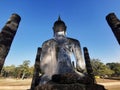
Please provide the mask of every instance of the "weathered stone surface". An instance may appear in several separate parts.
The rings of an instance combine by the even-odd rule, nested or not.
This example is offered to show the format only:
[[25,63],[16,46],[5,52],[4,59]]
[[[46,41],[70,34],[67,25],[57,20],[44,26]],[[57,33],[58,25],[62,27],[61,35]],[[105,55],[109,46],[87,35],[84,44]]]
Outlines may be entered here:
[[91,78],[87,77],[89,76],[79,77],[81,76],[76,73],[66,73],[64,74],[57,74],[52,76],[52,81],[60,84],[71,84],[76,83],[89,84],[93,83]]
[[53,80],[46,83],[48,84],[44,84],[36,86],[34,90],[105,90],[104,86],[96,84],[91,80],[92,79],[88,77],[84,77],[80,78],[79,75],[78,75],[75,73],[67,73],[65,74],[59,74],[53,75],[52,79]]
[[[67,31],[62,28],[66,26],[62,22],[58,20],[57,23],[57,29],[54,30],[54,37],[55,35],[54,39],[51,39],[44,42],[42,46],[42,50],[40,60],[40,64],[41,70],[43,73],[40,78],[36,78],[40,80],[39,86],[38,84],[36,87],[35,83],[38,81],[32,80],[35,82],[33,82],[31,90],[105,90],[103,86],[96,84],[95,83],[94,75],[93,72],[92,67],[90,63],[90,59],[88,51],[86,47],[84,49],[85,63],[82,58],[82,55],[80,45],[78,40],[66,37],[65,32],[65,31]],[[73,66],[71,62],[70,53],[72,53],[75,55],[76,61],[76,67]],[[85,64],[86,63],[87,72],[85,72]],[[36,70],[35,75],[36,73],[36,72],[40,72]],[[55,30],[58,30],[57,33]],[[34,75],[33,77],[35,78]],[[37,68],[36,66],[35,68]]]
[[75,58],[76,62],[76,69],[80,71],[86,70],[85,69],[85,63],[82,57],[82,53],[80,43],[77,39],[70,38],[66,36],[66,28],[65,24],[60,18],[60,16],[56,22],[55,22],[53,27],[54,33],[54,38],[48,40],[43,43],[42,46],[41,58],[40,59],[41,61],[40,66],[42,73],[43,71],[43,76],[41,77],[40,84],[43,84],[49,81],[50,79],[51,81],[52,76],[55,74],[72,73],[76,72],[75,71],[75,70],[71,62],[71,54],[73,54]]
[[12,15],[5,25],[2,29],[2,31],[0,33],[0,73],[1,71],[1,70],[4,64],[6,56],[8,55],[12,42],[16,33],[17,29],[19,25],[19,23],[21,19],[21,17],[20,16],[16,14],[12,14]]
[[105,88],[101,85],[95,84],[91,85],[87,85],[75,83],[76,84],[45,84],[41,86],[40,85],[36,87],[35,86],[35,90],[105,90]]
[[39,83],[40,79],[39,74],[41,70],[40,69],[40,60],[41,52],[41,48],[39,47],[37,51],[36,59],[35,60],[34,71],[32,80],[31,85],[31,90],[34,90],[34,86],[35,88]]
[[112,30],[112,31],[116,38],[120,46],[120,21],[114,13],[111,13],[107,15],[106,18],[107,21]]
[[90,62],[90,58],[89,53],[87,47],[85,47],[83,48],[85,61],[86,65],[86,69],[89,77],[91,78],[92,82],[90,83],[95,83],[96,82],[94,76],[93,70]]

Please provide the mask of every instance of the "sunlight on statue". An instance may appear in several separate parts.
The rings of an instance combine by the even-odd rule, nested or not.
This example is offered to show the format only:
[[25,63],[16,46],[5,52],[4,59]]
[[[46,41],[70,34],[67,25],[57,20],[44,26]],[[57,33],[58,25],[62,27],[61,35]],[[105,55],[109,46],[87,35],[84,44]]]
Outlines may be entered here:
[[[56,22],[55,22],[53,27],[54,37],[51,39],[44,42],[42,46],[42,51],[40,59],[40,67],[43,74],[41,77],[40,84],[45,84],[52,79],[52,76],[55,75],[70,73],[74,73],[75,74],[80,76],[78,77],[84,77],[84,74],[82,73],[85,69],[85,63],[82,57],[82,54],[80,44],[78,40],[71,38],[67,37],[66,34],[66,28],[67,28],[65,24],[61,19],[60,16]],[[75,68],[71,61],[71,55],[73,54],[76,60],[76,66]]]

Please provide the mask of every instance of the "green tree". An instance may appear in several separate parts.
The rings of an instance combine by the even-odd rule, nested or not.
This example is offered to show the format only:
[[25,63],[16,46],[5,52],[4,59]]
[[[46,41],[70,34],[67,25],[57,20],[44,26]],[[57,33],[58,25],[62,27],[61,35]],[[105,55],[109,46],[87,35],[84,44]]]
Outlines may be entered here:
[[29,67],[29,77],[32,77],[33,76],[34,66],[30,66],[32,67]]
[[4,66],[3,69],[4,73],[6,77],[14,77],[15,73],[15,65],[10,65],[12,66]]
[[1,72],[1,76],[6,77],[20,78],[24,79],[26,77],[32,77],[33,73],[34,66],[33,68],[33,66],[29,67],[30,61],[29,60],[25,60],[25,62],[24,60],[22,64],[17,66],[13,65],[8,66],[4,66]]
[[15,69],[15,73],[14,71],[15,75],[15,78],[21,78],[22,76],[22,74],[23,70],[22,72],[23,68],[22,70],[20,66],[17,66]]
[[22,79],[24,79],[27,75],[29,72],[29,68],[30,60],[26,60],[22,62],[24,63],[21,65],[19,65],[20,70],[22,73]]
[[91,62],[92,67],[95,75],[103,76],[107,75],[111,76],[110,75],[114,73],[114,71],[112,70],[98,59],[92,59]]
[[120,63],[107,63],[106,65],[112,70],[114,71],[114,74],[112,75],[116,76],[120,76]]

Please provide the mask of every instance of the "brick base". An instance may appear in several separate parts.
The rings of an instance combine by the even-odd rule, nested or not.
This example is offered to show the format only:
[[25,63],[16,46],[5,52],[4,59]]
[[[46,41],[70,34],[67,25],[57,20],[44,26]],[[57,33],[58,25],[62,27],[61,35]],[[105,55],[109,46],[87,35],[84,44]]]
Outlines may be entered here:
[[87,85],[75,83],[76,84],[45,84],[40,86],[40,85],[36,87],[35,86],[35,90],[105,90],[104,86],[96,84],[91,85]]

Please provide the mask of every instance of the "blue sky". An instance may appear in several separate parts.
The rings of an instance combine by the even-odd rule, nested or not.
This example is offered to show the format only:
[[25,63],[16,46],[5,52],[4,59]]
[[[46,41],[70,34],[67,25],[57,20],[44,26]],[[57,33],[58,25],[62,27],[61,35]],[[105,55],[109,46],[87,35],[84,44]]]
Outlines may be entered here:
[[79,40],[81,44],[81,48],[86,47],[88,48],[89,52],[91,58],[95,58],[100,59],[103,63],[112,62],[120,62],[120,46],[117,41],[112,32],[105,19],[105,16],[110,13],[113,12],[116,14],[119,19],[120,19],[120,0],[1,0],[0,3],[0,30],[3,27],[11,15],[12,13],[16,13],[20,15],[21,17],[21,21],[17,32],[8,55],[5,62],[5,65],[9,65],[13,64],[16,65],[20,65],[25,60],[29,60],[31,61],[31,65],[34,65],[35,58],[36,56],[37,48],[41,46],[43,42],[53,37],[53,32],[52,30],[53,24],[57,19],[60,14],[62,20],[66,23],[67,27],[67,36],[70,37],[74,38]]

